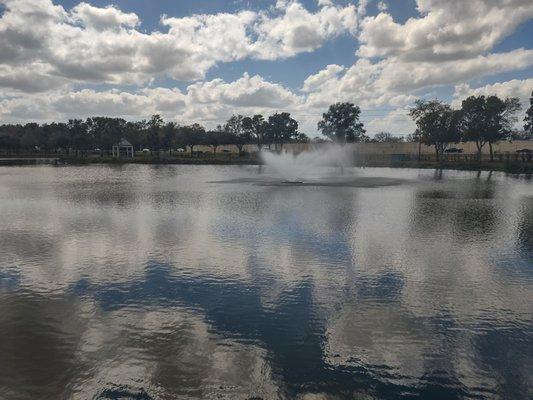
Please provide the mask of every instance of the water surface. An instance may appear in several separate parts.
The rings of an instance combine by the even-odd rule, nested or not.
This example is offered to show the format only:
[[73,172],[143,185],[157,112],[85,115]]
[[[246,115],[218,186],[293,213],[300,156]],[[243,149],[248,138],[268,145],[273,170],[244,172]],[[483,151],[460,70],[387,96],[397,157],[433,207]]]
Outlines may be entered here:
[[0,398],[5,399],[200,399],[288,399],[497,398],[531,398],[533,383],[533,184],[526,178],[493,173],[375,169],[356,170],[363,182],[375,177],[391,185],[328,186],[259,184],[265,171],[256,166],[123,166],[45,167],[0,167]]

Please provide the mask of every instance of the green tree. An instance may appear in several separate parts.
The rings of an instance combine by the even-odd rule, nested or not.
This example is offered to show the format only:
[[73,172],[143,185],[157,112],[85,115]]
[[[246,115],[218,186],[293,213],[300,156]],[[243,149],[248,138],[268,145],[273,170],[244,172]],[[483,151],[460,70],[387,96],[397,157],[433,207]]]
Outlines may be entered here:
[[290,142],[296,138],[298,134],[298,122],[290,116],[290,113],[283,112],[271,115],[268,119],[268,129],[276,146],[277,147],[278,143],[281,151],[283,148],[283,144],[289,142]]
[[206,144],[209,146],[213,149],[213,154],[216,154],[217,150],[217,148],[221,145],[225,144],[224,136],[225,132],[220,130],[214,130],[206,132],[205,138],[206,140]]
[[251,132],[246,128],[244,120],[246,119],[241,115],[234,115],[229,118],[224,127],[224,129],[229,135],[231,144],[235,145],[238,149],[240,156],[243,152],[244,145],[251,141]]
[[308,135],[304,134],[306,133],[299,132],[296,136],[294,140],[295,142],[300,143],[308,143],[311,141]]
[[410,114],[417,126],[417,130],[416,134],[419,139],[419,143],[423,143],[435,147],[436,158],[438,162],[441,156],[450,143],[455,143],[459,142],[461,138],[459,128],[461,119],[461,115],[459,111],[452,109],[449,105],[437,100],[428,101],[424,100],[417,100],[414,107],[410,109]]
[[22,134],[20,138],[20,142],[21,146],[29,150],[31,149],[32,152],[37,150],[36,147],[39,142],[39,138],[42,133],[39,124],[32,122],[33,123],[28,123],[24,125],[22,130]]
[[373,142],[382,143],[397,143],[402,142],[405,140],[403,138],[399,136],[395,136],[392,134],[388,132],[380,132],[376,134],[372,140]]
[[162,126],[161,131],[161,143],[163,147],[169,150],[169,154],[172,155],[172,147],[176,144],[177,132],[178,128],[176,122],[168,122]]
[[268,123],[264,119],[263,115],[257,114],[252,117],[243,117],[243,127],[247,132],[250,138],[254,140],[260,152],[265,143],[265,139],[268,128]]
[[178,142],[187,148],[187,145],[190,149],[191,157],[194,153],[194,147],[200,145],[205,142],[205,129],[199,124],[195,123],[188,126],[183,126],[179,128],[178,138]]
[[45,154],[47,154],[52,144],[53,131],[52,124],[44,124],[41,126],[39,138],[37,138],[39,147],[40,147]]
[[148,121],[144,120],[132,122],[133,121],[127,121],[123,128],[123,136],[136,148],[140,149],[145,148],[149,146],[148,141]]
[[518,98],[506,98],[504,101],[496,96],[482,96],[470,96],[462,102],[462,107],[461,111],[462,115],[462,140],[467,141],[471,140],[476,143],[476,147],[478,151],[478,159],[481,160],[482,150],[485,144],[489,144],[491,162],[493,159],[493,149],[492,145],[496,142],[506,139],[511,133],[512,124],[516,121],[515,115],[521,106]]
[[67,129],[69,136],[69,142],[70,146],[76,151],[77,156],[81,150],[85,150],[89,148],[94,141],[93,140],[89,133],[87,123],[80,119],[70,119],[67,124]]
[[160,136],[162,128],[164,122],[162,118],[159,114],[154,114],[148,122],[148,144],[149,142],[151,152],[155,150],[158,157],[161,143],[161,139]]
[[533,92],[532,90],[531,96],[529,100],[530,105],[527,111],[526,110],[526,115],[524,119],[525,124],[524,125],[524,130],[526,131],[526,135],[529,136],[533,136]]
[[359,107],[349,102],[343,103],[336,103],[330,106],[328,111],[322,115],[322,119],[318,124],[318,128],[322,133],[325,136],[336,142],[341,144],[357,142],[364,140],[366,132],[363,125],[359,120],[361,111]]
[[51,138],[51,147],[54,147],[56,151],[64,150],[68,151],[69,143],[69,134],[67,124],[63,123],[54,123],[56,122],[50,124],[50,129],[52,133]]
[[126,122],[125,120],[120,118],[98,117],[87,118],[86,122],[89,134],[93,137],[94,143],[101,151],[102,156],[104,149],[110,149],[115,144],[119,142],[122,136]]

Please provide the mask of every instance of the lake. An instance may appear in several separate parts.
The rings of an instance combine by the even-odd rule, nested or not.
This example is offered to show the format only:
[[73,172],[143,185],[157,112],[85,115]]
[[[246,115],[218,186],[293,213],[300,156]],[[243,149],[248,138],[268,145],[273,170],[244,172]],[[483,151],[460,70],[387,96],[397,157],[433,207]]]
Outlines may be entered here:
[[128,166],[0,167],[0,398],[5,399],[286,399],[383,399],[528,398],[533,392],[533,183],[526,177],[513,177],[498,173],[366,168],[352,171],[366,182],[387,177],[384,185],[330,186],[261,184],[266,169],[258,166]]

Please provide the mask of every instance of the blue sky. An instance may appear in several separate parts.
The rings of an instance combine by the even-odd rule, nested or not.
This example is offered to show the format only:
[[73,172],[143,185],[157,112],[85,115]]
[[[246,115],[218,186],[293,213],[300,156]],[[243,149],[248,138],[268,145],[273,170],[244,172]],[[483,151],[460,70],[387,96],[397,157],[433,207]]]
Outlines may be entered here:
[[285,109],[297,117],[304,132],[316,135],[316,123],[329,104],[338,101],[350,101],[363,108],[362,118],[371,134],[384,130],[399,134],[412,133],[413,127],[405,113],[416,98],[438,98],[456,105],[467,95],[492,93],[504,96],[517,96],[525,103],[533,87],[533,4],[525,0],[382,0],[351,1],[337,0],[234,1],[92,0],[0,0],[3,9],[0,23],[0,79],[0,118],[10,121],[65,119],[100,114],[120,116],[130,119],[144,118],[155,112],[180,123],[199,122],[209,127],[224,121],[232,114],[270,113]]

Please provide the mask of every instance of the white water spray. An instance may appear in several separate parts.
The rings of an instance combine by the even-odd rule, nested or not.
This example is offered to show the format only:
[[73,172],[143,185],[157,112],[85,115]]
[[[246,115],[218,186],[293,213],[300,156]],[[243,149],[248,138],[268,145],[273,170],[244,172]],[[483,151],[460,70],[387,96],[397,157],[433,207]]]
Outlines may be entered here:
[[302,152],[298,154],[288,152],[276,153],[262,151],[261,156],[266,166],[287,182],[301,182],[342,175],[346,166],[350,165],[350,153],[347,148],[336,145],[329,146]]

